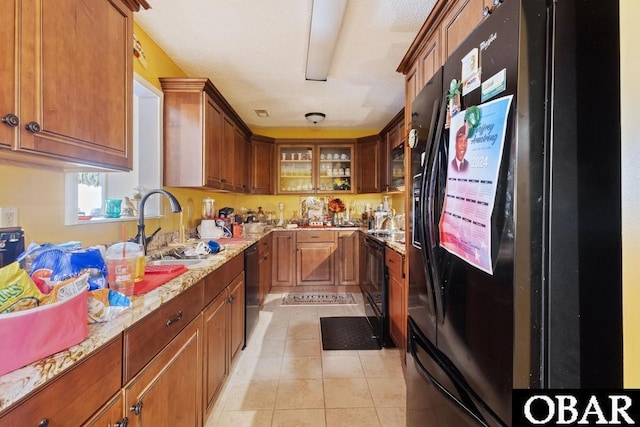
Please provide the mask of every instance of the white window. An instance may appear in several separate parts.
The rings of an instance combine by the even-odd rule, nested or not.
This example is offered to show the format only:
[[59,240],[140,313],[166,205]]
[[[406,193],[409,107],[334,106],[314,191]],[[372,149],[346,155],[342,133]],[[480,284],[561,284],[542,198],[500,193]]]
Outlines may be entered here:
[[[66,174],[66,191],[65,224],[69,225],[113,221],[137,220],[137,197],[142,196],[146,191],[162,187],[162,152],[161,148],[162,126],[162,92],[135,73],[134,78],[133,117],[133,167],[131,172],[83,172]],[[105,218],[105,202],[108,198],[121,200],[121,218]],[[151,197],[145,204],[145,217],[157,217],[161,215],[161,199]]]

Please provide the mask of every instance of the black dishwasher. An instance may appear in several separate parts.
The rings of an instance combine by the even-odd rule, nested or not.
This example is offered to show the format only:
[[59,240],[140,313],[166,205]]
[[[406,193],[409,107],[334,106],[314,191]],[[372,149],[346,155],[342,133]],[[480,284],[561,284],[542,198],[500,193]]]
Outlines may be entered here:
[[259,314],[259,264],[258,245],[256,242],[244,251],[244,259],[245,263],[244,267],[245,271],[245,299],[246,303],[245,312],[245,348],[254,329],[258,322]]

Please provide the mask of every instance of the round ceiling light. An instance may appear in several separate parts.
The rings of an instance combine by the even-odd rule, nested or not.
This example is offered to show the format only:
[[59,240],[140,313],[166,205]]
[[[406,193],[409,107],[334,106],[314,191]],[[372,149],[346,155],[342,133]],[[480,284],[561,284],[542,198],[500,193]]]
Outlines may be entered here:
[[318,112],[312,112],[305,114],[305,118],[311,122],[315,124],[316,124],[324,120],[326,116],[324,113]]

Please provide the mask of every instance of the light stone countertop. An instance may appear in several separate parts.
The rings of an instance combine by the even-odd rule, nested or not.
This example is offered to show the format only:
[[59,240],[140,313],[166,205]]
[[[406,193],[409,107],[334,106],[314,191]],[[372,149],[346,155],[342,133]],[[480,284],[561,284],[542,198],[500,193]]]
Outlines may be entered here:
[[[51,381],[73,366],[91,356],[94,352],[163,304],[179,295],[259,240],[264,235],[248,235],[243,243],[231,238],[232,243],[225,243],[224,239],[218,240],[226,249],[217,254],[209,256],[200,263],[187,267],[187,271],[179,276],[145,294],[131,298],[132,306],[123,312],[116,318],[110,321],[88,325],[89,331],[87,338],[78,344],[60,352],[8,373],[0,377],[0,413],[38,388]],[[288,229],[276,228],[270,231],[294,231],[298,232],[324,230],[342,231],[347,230],[363,230],[359,228],[304,228]],[[392,242],[386,242],[388,246],[404,255],[405,251],[404,245]]]

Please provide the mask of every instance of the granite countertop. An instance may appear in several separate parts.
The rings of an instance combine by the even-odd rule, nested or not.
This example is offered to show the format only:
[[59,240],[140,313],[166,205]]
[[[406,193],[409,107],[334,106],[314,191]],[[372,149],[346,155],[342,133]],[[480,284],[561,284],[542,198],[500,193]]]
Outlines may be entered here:
[[37,388],[53,379],[64,371],[93,354],[95,351],[166,302],[177,296],[234,257],[242,252],[252,244],[258,241],[261,235],[256,235],[241,239],[230,239],[235,243],[225,243],[223,239],[219,240],[226,248],[217,254],[211,255],[200,263],[187,267],[187,271],[179,276],[143,295],[131,297],[132,306],[123,312],[116,318],[107,322],[90,324],[88,337],[78,344],[51,356],[44,358],[24,367],[0,376],[0,411],[5,409]]
[[[65,350],[8,373],[0,377],[0,412],[12,405],[39,387],[49,382],[68,369],[92,355],[95,351],[166,302],[176,297],[233,258],[271,231],[348,230],[363,230],[357,227],[349,228],[340,227],[312,228],[301,228],[292,229],[275,228],[262,234],[248,235],[242,238],[229,239],[228,243],[223,239],[218,240],[226,249],[217,254],[211,255],[200,263],[188,267],[186,272],[147,293],[131,298],[132,304],[130,308],[111,321],[88,325],[89,331],[87,338],[80,343]],[[388,246],[404,255],[405,251],[404,243],[386,242]]]

